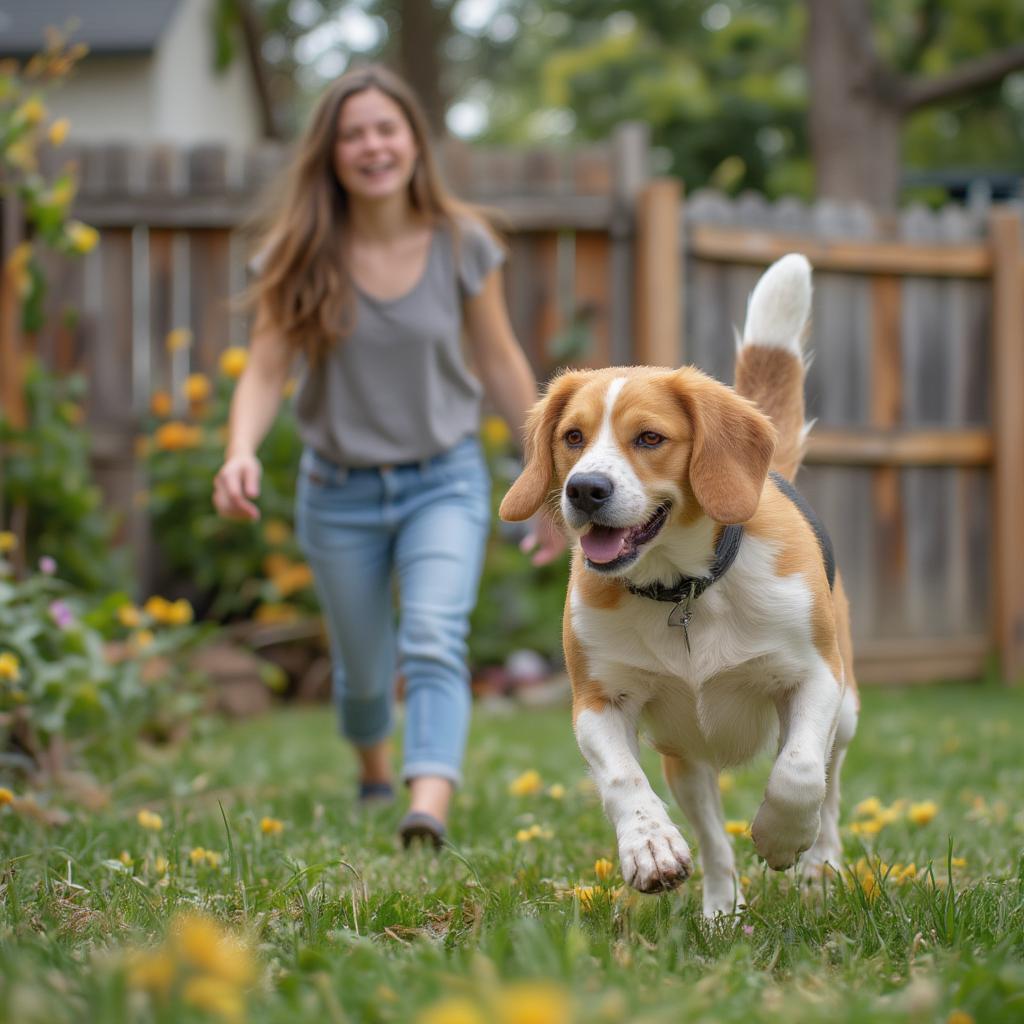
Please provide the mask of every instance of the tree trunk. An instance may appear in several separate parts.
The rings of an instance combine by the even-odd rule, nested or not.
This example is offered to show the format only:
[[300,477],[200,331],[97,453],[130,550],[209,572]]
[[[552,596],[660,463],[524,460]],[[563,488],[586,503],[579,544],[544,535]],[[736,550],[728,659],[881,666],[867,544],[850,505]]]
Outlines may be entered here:
[[892,210],[898,205],[901,171],[901,139],[903,116],[898,80],[881,68],[872,48],[869,15],[863,0],[809,0],[806,64],[809,75],[809,135],[818,196],[846,200],[862,200],[883,210]]
[[399,59],[401,72],[417,95],[425,111],[431,131],[435,138],[440,138],[445,132],[446,97],[443,90],[440,51],[443,37],[444,17],[429,0],[401,0],[399,7],[400,25]]

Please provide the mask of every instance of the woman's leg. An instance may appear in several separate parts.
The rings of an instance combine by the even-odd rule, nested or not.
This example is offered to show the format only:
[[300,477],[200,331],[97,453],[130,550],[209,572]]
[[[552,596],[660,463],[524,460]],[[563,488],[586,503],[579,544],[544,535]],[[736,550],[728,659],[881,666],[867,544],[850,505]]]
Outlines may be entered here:
[[396,540],[395,559],[399,579],[401,609],[398,644],[402,669],[406,680],[406,716],[403,778],[410,783],[412,811],[426,811],[444,822],[452,790],[461,781],[461,766],[468,729],[471,698],[466,660],[469,617],[476,600],[489,522],[489,481],[481,462],[470,461],[461,477],[446,476],[440,487],[426,482],[424,500],[403,521]]
[[391,585],[392,537],[387,526],[344,525],[325,494],[316,494],[312,501],[305,500],[299,518],[299,539],[311,567],[330,642],[332,661],[332,689],[343,735],[354,744],[359,759],[361,782],[388,782],[391,777],[389,738],[393,724],[395,661],[394,612]]

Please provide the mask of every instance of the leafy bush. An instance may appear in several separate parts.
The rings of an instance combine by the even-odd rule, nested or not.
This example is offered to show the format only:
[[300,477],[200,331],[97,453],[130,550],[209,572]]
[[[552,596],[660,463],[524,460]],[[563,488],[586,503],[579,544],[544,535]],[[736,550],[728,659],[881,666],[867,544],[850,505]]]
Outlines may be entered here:
[[214,381],[195,373],[183,385],[189,413],[181,418],[172,418],[174,397],[160,391],[153,396],[146,460],[149,482],[147,501],[165,570],[177,581],[189,581],[196,587],[209,615],[220,620],[252,615],[265,623],[288,621],[318,611],[311,576],[292,532],[295,477],[302,448],[293,416],[287,408],[277,418],[259,451],[262,464],[261,520],[254,522],[229,521],[217,516],[211,502],[213,479],[223,460],[228,414],[233,385],[245,365],[245,350],[231,347],[222,355],[220,373]]
[[[114,592],[99,602],[51,574],[58,568],[52,559],[43,559],[44,570],[17,581],[11,574],[11,565],[0,556],[0,738],[0,750],[19,749],[38,763],[56,739],[72,741],[85,750],[110,756],[130,748],[139,735],[167,736],[191,717],[199,705],[202,678],[184,668],[180,653],[207,634],[208,628],[193,625],[190,605],[151,599],[144,610],[133,607],[126,595]],[[11,547],[10,534],[6,534],[3,547]]]

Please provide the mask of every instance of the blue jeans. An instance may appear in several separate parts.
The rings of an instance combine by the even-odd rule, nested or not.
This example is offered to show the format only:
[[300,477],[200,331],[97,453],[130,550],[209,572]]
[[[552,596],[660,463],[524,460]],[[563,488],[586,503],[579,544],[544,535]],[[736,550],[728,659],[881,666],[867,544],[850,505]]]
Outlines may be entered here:
[[[458,785],[468,728],[471,698],[466,660],[469,616],[476,600],[490,518],[490,478],[477,438],[470,437],[438,456],[420,463],[372,469],[345,469],[306,449],[301,460],[296,500],[296,533],[311,567],[330,639],[333,668],[333,691],[343,734],[360,748],[382,741],[392,731],[395,670],[400,667],[406,682],[406,721],[402,778],[406,780],[425,775],[443,776]],[[396,625],[392,580],[397,580],[400,611]]]

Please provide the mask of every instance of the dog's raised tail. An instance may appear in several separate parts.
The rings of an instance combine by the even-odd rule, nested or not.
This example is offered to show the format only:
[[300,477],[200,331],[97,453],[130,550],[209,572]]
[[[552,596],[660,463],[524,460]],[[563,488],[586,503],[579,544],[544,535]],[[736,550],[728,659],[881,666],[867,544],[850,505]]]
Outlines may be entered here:
[[751,400],[773,421],[778,433],[778,443],[771,467],[792,481],[802,460],[808,427],[804,419],[804,363],[802,345],[809,323],[811,308],[811,266],[804,256],[792,252],[773,263],[760,278],[749,299],[745,326],[737,355],[735,380],[738,393]]

